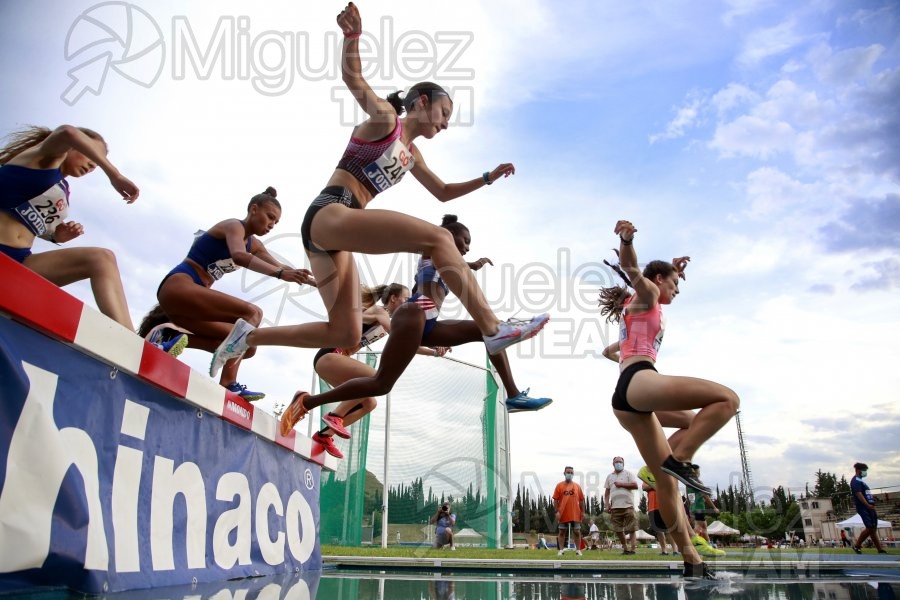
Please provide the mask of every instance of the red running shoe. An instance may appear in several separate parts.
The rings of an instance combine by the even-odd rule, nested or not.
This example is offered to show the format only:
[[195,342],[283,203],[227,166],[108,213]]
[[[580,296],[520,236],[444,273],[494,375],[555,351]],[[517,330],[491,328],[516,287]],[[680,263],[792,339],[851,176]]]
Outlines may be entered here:
[[322,435],[320,432],[315,432],[312,437],[313,441],[321,444],[326,452],[338,459],[342,459],[344,456],[334,442],[333,436]]

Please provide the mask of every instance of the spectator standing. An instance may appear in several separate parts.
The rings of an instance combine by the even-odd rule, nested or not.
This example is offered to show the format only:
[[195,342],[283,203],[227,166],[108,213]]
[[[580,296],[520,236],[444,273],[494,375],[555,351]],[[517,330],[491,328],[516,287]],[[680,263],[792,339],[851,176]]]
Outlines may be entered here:
[[[616,532],[622,544],[624,555],[636,554],[636,519],[634,509],[634,490],[638,489],[637,479],[634,474],[624,468],[625,463],[624,458],[618,456],[613,459],[614,471],[607,476],[605,484],[605,503],[610,513],[612,530]],[[626,533],[631,534],[626,542]]]
[[573,467],[567,465],[564,469],[564,481],[558,483],[554,491],[553,498],[555,505],[558,524],[558,555],[562,557],[570,526],[577,555],[583,555],[580,549],[581,537],[581,526],[584,510],[584,494],[579,484],[573,481],[574,475]]

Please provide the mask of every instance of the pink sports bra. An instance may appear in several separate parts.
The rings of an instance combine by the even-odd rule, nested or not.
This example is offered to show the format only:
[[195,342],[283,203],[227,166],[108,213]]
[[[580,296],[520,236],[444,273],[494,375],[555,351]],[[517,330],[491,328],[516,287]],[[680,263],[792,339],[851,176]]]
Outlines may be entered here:
[[401,140],[402,128],[401,122],[398,117],[394,130],[386,137],[380,140],[371,142],[355,137],[351,138],[337,167],[348,172],[368,189],[373,196],[399,183],[405,173],[413,167],[415,162],[412,152]]
[[648,311],[635,315],[630,314],[627,309],[634,298],[634,295],[626,300],[623,315],[619,322],[619,353],[620,363],[633,356],[647,356],[656,361],[658,351],[663,338],[665,327],[665,319],[659,302]]

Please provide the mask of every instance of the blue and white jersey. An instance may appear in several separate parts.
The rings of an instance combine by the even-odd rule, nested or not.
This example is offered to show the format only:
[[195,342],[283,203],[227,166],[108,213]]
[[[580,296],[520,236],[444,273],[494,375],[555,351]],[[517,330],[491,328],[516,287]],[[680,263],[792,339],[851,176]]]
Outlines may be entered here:
[[51,237],[56,227],[67,219],[69,203],[69,187],[60,169],[34,169],[17,165],[1,165],[0,170],[0,209],[12,215],[36,236],[47,238]]

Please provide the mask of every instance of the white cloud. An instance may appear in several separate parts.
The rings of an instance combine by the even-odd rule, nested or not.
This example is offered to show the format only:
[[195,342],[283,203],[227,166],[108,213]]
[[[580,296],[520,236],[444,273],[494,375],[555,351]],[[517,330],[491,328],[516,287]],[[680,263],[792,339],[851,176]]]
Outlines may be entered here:
[[804,40],[803,36],[796,31],[796,24],[792,18],[772,27],[764,28],[753,31],[744,38],[742,51],[737,57],[737,63],[744,67],[753,67],[770,58],[784,54],[798,45]]

